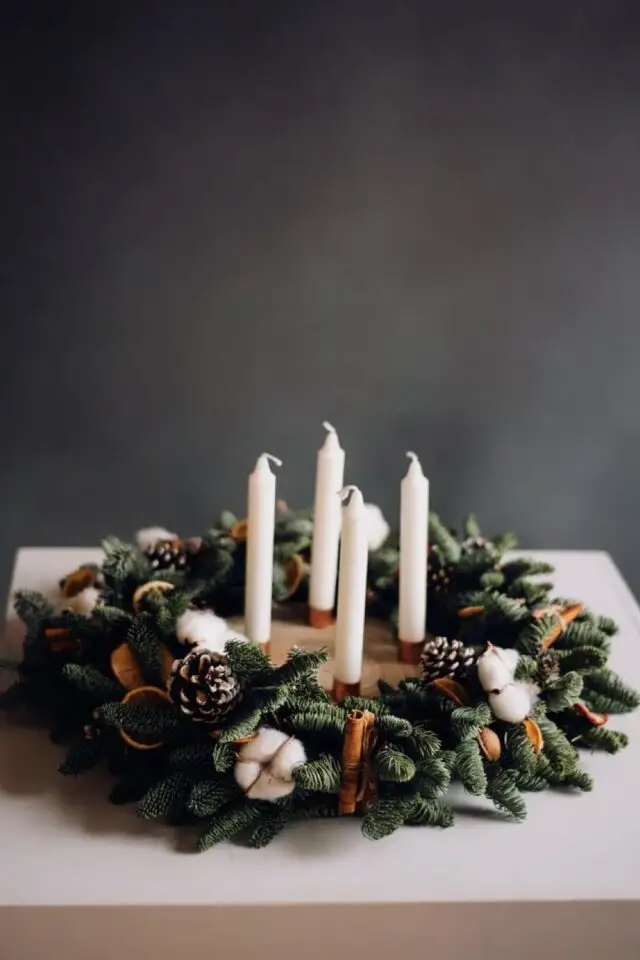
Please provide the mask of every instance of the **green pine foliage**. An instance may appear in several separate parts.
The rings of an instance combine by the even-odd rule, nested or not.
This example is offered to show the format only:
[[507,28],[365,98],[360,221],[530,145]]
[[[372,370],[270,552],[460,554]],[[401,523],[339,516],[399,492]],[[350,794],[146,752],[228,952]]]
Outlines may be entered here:
[[631,688],[613,671],[609,669],[600,669],[592,672],[585,678],[584,699],[594,711],[617,714],[633,711],[640,705],[640,696],[637,691]]
[[[533,613],[553,602],[549,564],[530,558],[504,559],[515,540],[510,534],[484,539],[475,516],[466,517],[460,537],[434,515],[430,516],[429,574],[442,577],[437,590],[430,581],[429,628],[440,635],[459,638],[479,653],[488,642],[520,651],[516,678],[543,686],[534,713],[545,742],[537,755],[524,724],[507,724],[494,719],[473,667],[463,679],[463,705],[442,689],[413,678],[381,687],[379,698],[351,697],[334,704],[317,677],[327,652],[293,648],[283,664],[275,666],[259,646],[230,640],[226,648],[227,660],[243,691],[242,700],[216,732],[192,723],[170,703],[149,706],[123,701],[126,692],[111,672],[112,650],[127,640],[147,686],[164,687],[163,647],[179,655],[175,622],[194,603],[211,606],[223,617],[242,613],[247,546],[233,529],[238,519],[227,511],[204,536],[186,571],[154,571],[142,550],[113,537],[106,539],[100,603],[88,618],[69,610],[57,615],[55,605],[41,594],[24,590],[15,596],[16,609],[26,626],[24,654],[16,682],[0,698],[0,708],[32,711],[68,749],[60,771],[74,777],[103,762],[117,778],[110,797],[113,803],[136,803],[140,817],[175,823],[201,823],[200,850],[239,836],[256,849],[270,843],[290,821],[338,817],[343,743],[349,711],[368,711],[375,716],[375,740],[366,773],[371,790],[358,812],[365,837],[384,838],[403,826],[450,826],[454,817],[445,797],[453,778],[473,797],[489,799],[506,818],[520,821],[526,814],[523,793],[553,788],[588,791],[593,783],[580,764],[580,749],[616,752],[626,746],[627,736],[606,726],[596,726],[575,706],[579,698],[596,713],[626,712],[640,706],[640,696],[607,666],[617,625],[610,619],[584,609],[556,638],[550,658],[544,651],[545,639],[558,622],[556,615],[539,618]],[[248,801],[233,777],[241,742],[266,724],[301,740],[308,760],[293,769],[293,791],[278,802]],[[297,554],[309,561],[313,527],[309,512],[283,512],[276,521],[273,602],[288,602],[287,562]],[[395,534],[370,556],[368,579],[369,614],[387,619],[395,630],[398,604],[399,543]],[[175,589],[148,593],[134,612],[132,598],[138,587],[152,579],[169,581]],[[50,644],[48,627],[64,627],[78,647]],[[154,748],[140,752],[124,742],[121,732]],[[474,615],[460,616],[463,607],[478,607]],[[304,580],[295,598],[306,598]],[[91,736],[81,734],[91,724]]]
[[59,767],[59,771],[62,775],[76,777],[87,772],[96,766],[103,757],[103,746],[99,738],[85,738],[72,746]]

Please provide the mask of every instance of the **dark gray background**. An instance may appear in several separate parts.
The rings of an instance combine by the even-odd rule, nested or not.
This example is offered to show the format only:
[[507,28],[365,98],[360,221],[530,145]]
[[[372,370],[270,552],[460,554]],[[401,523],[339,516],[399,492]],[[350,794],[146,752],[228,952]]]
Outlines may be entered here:
[[527,547],[600,547],[610,550],[635,588],[640,587],[637,536],[640,201],[639,29],[636,3],[333,2],[19,4],[4,24],[4,220],[2,337],[3,463],[1,477],[3,577],[17,544],[93,544],[106,531],[127,535],[141,523],[162,522],[189,534],[204,528],[223,505],[243,511],[247,471],[263,448],[284,458],[278,491],[293,504],[308,504],[323,417],[335,421],[348,454],[348,478],[395,517],[406,448],[417,450],[432,481],[432,503],[451,523],[473,508],[491,531],[513,526]]

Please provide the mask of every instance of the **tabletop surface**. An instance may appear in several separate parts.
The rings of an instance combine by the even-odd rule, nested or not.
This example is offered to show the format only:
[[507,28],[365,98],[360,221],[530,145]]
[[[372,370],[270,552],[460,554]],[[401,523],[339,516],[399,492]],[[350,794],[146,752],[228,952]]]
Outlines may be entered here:
[[[453,829],[405,828],[385,840],[374,843],[362,838],[357,819],[292,825],[267,848],[258,852],[227,843],[202,855],[190,853],[191,832],[138,821],[132,807],[113,807],[107,800],[109,777],[101,771],[70,781],[55,772],[62,751],[50,743],[45,731],[17,726],[7,719],[0,720],[0,845],[3,867],[0,873],[0,905],[149,904],[278,904],[559,900],[635,900],[640,898],[640,824],[634,809],[640,778],[640,714],[612,718],[612,725],[631,734],[631,745],[617,757],[584,754],[584,766],[595,776],[595,791],[584,796],[551,792],[527,795],[528,817],[524,824],[507,823],[486,800],[451,792],[456,821]],[[640,686],[640,609],[608,554],[588,551],[530,551],[556,565],[555,588],[558,595],[579,597],[592,609],[615,618],[620,625],[611,663],[630,683]],[[100,558],[99,549],[27,548],[17,554],[12,586],[50,591],[60,577],[81,562]],[[9,614],[3,654],[19,654],[20,627]]]

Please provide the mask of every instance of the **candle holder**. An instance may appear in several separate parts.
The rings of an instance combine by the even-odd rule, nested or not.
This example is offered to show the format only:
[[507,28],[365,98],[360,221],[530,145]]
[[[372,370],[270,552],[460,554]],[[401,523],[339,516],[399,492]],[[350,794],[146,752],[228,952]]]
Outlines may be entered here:
[[421,641],[416,642],[403,640],[398,640],[397,651],[397,658],[399,663],[416,666],[419,665],[424,644],[426,638]]
[[336,660],[330,659],[318,669],[318,677],[324,689],[331,694],[335,701],[339,701],[348,696],[376,697],[378,693],[378,684],[382,675],[381,665],[375,661],[365,656],[363,660],[360,680],[354,683],[346,683],[336,678]]
[[333,610],[323,610],[315,608],[309,605],[307,609],[308,611],[308,623],[312,628],[322,630],[334,624],[335,618]]

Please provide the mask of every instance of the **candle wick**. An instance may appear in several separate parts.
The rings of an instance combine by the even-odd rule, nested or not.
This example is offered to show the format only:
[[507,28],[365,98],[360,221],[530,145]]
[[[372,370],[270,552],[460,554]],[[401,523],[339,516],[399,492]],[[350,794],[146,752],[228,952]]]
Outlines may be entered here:
[[349,499],[351,494],[355,492],[359,492],[359,488],[355,485],[347,485],[341,489],[338,493],[342,502],[346,504]]
[[333,433],[335,434],[337,432],[335,428],[329,422],[325,420],[322,424],[323,428],[329,432],[329,433]]
[[268,453],[263,453],[261,456],[269,460],[278,466],[282,466],[282,460],[275,456]]
[[406,451],[406,456],[414,462],[415,462],[419,463],[419,459],[416,453],[412,451]]

